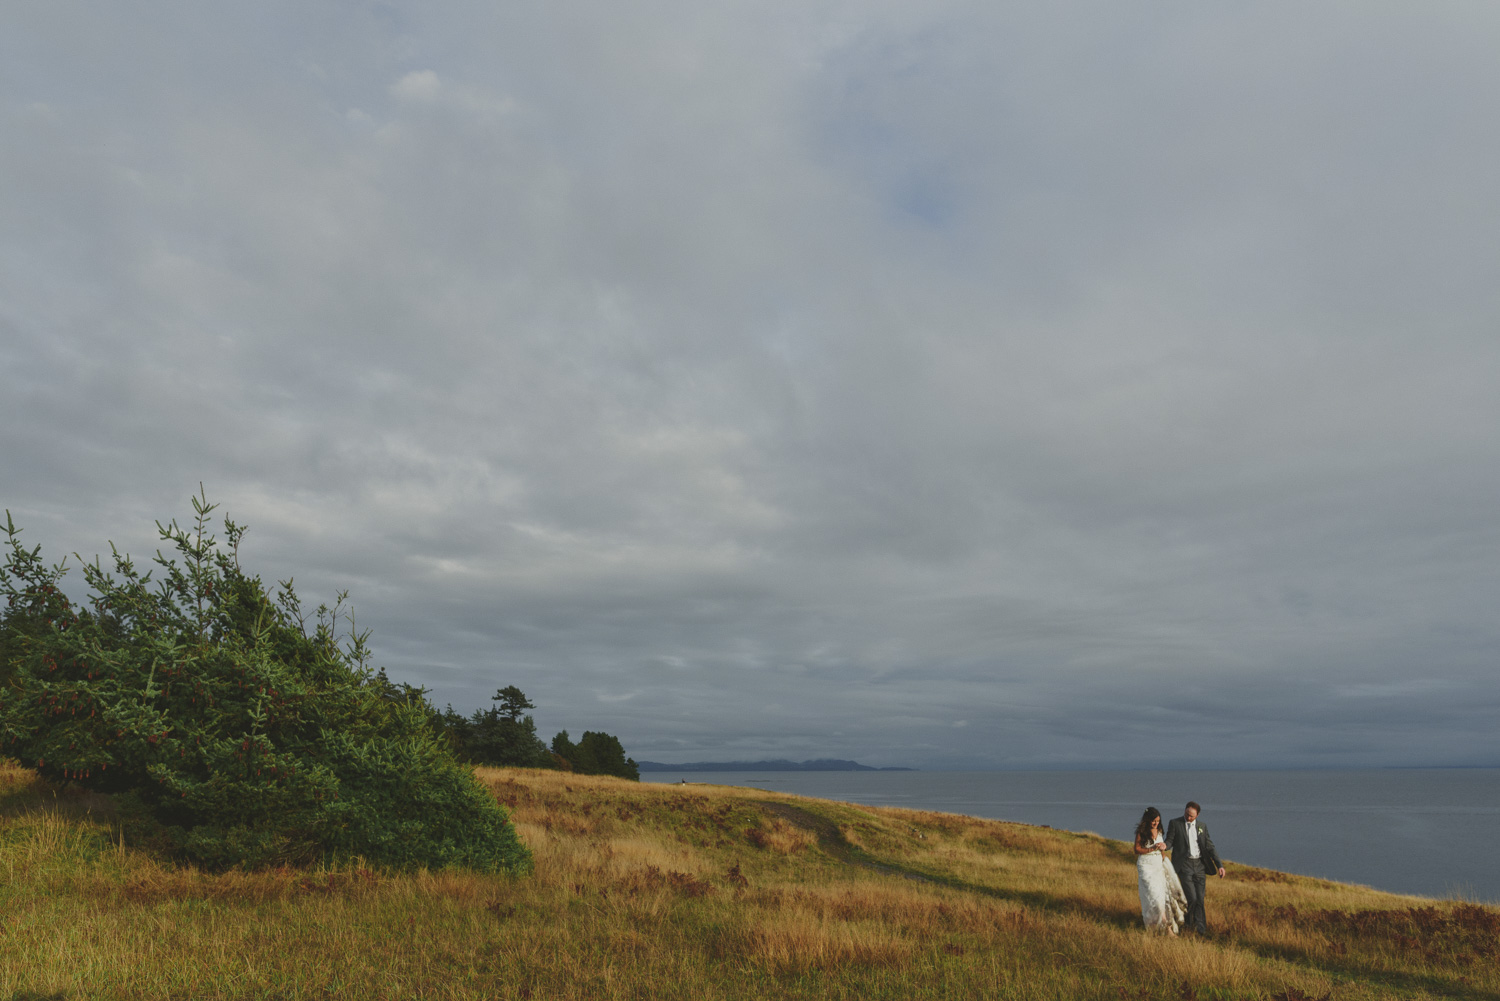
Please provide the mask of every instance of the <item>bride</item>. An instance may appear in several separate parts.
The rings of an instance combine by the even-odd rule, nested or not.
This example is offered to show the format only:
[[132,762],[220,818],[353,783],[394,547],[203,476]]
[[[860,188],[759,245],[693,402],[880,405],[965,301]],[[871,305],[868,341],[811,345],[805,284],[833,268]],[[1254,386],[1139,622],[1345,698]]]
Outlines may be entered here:
[[1175,936],[1185,917],[1186,903],[1181,883],[1166,854],[1167,848],[1163,835],[1161,815],[1155,807],[1147,807],[1135,832],[1134,850],[1137,857],[1138,881],[1143,920],[1147,929],[1168,931]]

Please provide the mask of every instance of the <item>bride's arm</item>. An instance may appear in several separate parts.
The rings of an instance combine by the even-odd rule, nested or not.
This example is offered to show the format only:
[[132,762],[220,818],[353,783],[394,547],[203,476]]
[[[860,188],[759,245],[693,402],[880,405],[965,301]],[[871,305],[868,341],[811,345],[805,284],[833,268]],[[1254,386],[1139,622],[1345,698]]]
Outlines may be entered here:
[[1134,853],[1138,855],[1150,854],[1154,849],[1153,845],[1144,845],[1141,837],[1137,834],[1134,845]]

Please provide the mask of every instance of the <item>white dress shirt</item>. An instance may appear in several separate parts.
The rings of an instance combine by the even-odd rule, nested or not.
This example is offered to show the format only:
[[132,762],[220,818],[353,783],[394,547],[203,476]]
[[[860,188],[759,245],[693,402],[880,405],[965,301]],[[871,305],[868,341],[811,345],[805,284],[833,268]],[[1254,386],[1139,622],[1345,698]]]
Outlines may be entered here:
[[1188,821],[1184,817],[1189,850],[1189,857],[1195,859],[1200,858],[1200,851],[1197,838],[1197,826],[1196,819],[1192,821]]

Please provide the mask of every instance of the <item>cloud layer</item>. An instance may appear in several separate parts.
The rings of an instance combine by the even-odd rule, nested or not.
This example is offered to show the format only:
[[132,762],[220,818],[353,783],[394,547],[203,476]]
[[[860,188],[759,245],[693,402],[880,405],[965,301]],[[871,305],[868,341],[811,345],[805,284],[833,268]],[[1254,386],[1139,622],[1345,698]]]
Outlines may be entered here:
[[160,2],[92,7],[60,0],[0,14],[0,449],[4,506],[48,552],[155,551],[154,519],[183,515],[199,481],[249,533],[247,562],[319,599],[347,586],[384,665],[467,711],[512,682],[537,701],[539,726],[617,732],[638,759],[839,756],[921,766],[1495,764],[1500,455],[1499,287],[1500,17],[1482,9],[1082,4],[998,11],[987,4],[261,4],[234,11]]

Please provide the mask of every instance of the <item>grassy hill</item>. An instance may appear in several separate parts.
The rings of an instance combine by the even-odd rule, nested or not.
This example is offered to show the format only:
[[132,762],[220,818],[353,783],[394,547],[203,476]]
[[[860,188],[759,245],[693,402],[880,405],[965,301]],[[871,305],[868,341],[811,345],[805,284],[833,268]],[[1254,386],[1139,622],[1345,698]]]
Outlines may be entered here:
[[0,765],[0,999],[9,998],[925,998],[1500,998],[1500,909],[1406,897],[1236,865],[1209,889],[1209,917],[1220,936],[1211,941],[1170,939],[1141,929],[1133,857],[1126,843],[1023,825],[896,809],[878,809],[728,787],[654,785],[541,771],[480,769],[481,776],[513,810],[520,835],[535,853],[536,875],[519,879],[452,873],[390,875],[359,867],[214,874],[162,864],[122,843],[104,798],[45,787],[29,770]]

